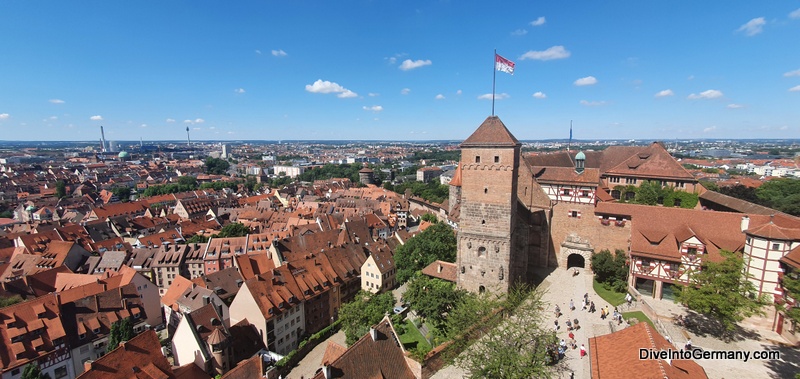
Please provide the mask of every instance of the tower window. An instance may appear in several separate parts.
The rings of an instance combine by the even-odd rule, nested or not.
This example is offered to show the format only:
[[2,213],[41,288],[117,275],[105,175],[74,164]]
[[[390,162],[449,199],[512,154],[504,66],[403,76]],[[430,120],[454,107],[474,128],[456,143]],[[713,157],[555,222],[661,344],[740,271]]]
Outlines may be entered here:
[[475,163],[480,163],[480,156],[476,156],[475,159]]
[[488,187],[485,187],[484,189],[484,193],[487,194],[488,192]]
[[498,156],[494,156],[494,163],[499,163],[500,161],[500,157]]

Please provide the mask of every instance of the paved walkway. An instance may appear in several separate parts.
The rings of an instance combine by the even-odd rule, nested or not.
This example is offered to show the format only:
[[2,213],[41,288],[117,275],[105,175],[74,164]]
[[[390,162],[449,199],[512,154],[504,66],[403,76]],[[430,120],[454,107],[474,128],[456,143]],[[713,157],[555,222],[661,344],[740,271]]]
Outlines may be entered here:
[[286,376],[286,379],[307,379],[312,378],[318,369],[321,368],[321,361],[329,341],[335,342],[346,347],[345,340],[346,338],[344,332],[340,330],[340,331],[320,343],[300,361],[296,367]]

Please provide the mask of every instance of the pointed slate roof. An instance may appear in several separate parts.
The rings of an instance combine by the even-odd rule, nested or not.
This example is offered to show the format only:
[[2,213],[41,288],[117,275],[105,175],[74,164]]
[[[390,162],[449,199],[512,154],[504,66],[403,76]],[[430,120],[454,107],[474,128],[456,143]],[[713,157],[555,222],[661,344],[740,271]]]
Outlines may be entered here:
[[496,116],[490,116],[459,146],[463,147],[480,147],[484,146],[501,147],[511,147],[521,145],[519,141],[513,136],[500,119]]

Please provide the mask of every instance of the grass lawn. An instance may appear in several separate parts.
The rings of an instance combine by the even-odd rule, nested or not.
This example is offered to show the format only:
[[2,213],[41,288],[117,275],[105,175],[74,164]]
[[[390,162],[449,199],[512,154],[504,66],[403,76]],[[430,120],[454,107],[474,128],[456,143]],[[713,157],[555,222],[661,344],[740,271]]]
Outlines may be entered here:
[[625,302],[625,293],[621,293],[617,292],[607,289],[601,284],[595,280],[593,280],[593,288],[596,293],[602,298],[613,306],[618,306],[624,302]]
[[430,345],[424,337],[410,319],[406,319],[404,325],[405,331],[406,332],[399,336],[400,341],[403,345],[406,350],[409,350],[414,348],[421,344],[422,345],[430,347]]
[[643,312],[639,311],[634,311],[632,312],[626,312],[622,313],[623,319],[627,320],[631,318],[635,318],[641,322],[645,322],[650,323],[651,327],[655,328],[653,323]]

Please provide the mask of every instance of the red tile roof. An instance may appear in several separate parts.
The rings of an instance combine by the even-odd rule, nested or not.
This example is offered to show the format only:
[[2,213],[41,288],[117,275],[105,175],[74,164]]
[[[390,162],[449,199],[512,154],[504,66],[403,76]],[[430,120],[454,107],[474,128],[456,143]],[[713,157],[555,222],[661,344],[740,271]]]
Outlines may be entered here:
[[455,263],[452,263],[438,260],[433,262],[422,270],[422,273],[429,276],[452,282],[456,282],[457,276],[457,267]]
[[590,358],[591,374],[592,379],[621,378],[654,379],[708,379],[703,367],[691,360],[651,360],[639,358],[639,348],[652,349],[657,351],[675,348],[664,337],[659,334],[646,322],[641,322],[635,325],[611,334],[590,338],[588,349]]
[[146,379],[175,378],[170,363],[161,353],[160,343],[155,331],[147,330],[128,341],[120,344],[118,348],[91,363],[91,368],[77,377],[81,379],[111,379],[115,378],[122,379],[134,378],[139,379]]
[[519,146],[520,142],[513,136],[500,119],[496,116],[489,116],[468,138],[461,143],[461,147],[501,146]]
[[[5,372],[26,364],[31,361],[56,352],[58,348],[63,347],[66,342],[66,333],[60,318],[60,312],[55,294],[50,294],[35,299],[19,303],[0,309],[0,363],[0,372]],[[35,346],[43,346],[44,348],[37,351]]]

